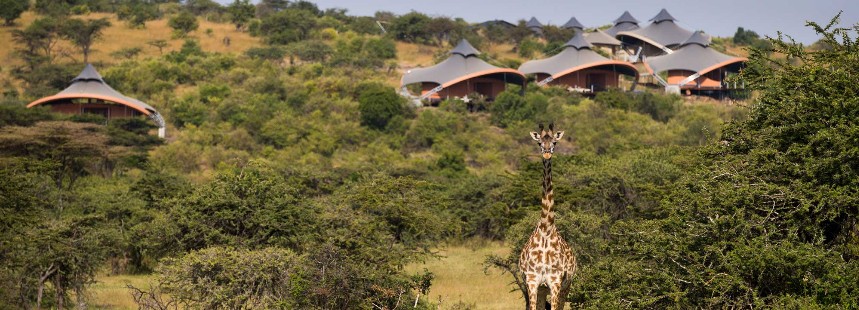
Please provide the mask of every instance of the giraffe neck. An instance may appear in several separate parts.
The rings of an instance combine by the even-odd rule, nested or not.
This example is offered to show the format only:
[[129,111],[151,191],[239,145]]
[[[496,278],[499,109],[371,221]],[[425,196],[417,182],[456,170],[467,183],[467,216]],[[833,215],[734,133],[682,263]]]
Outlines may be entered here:
[[541,201],[542,205],[541,210],[541,218],[540,227],[548,227],[554,225],[555,214],[553,208],[554,203],[551,171],[552,167],[551,163],[551,159],[543,159],[543,193]]

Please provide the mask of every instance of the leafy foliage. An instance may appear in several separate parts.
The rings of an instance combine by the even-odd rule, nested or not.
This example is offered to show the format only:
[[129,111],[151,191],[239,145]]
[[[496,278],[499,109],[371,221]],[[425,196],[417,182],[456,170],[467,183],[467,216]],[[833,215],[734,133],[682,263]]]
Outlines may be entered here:
[[406,107],[403,99],[390,88],[379,84],[363,84],[363,87],[359,87],[360,91],[358,98],[359,103],[358,107],[361,114],[361,124],[375,129],[385,129],[394,117],[403,117],[406,113],[408,108]]
[[0,18],[4,19],[6,25],[8,26],[13,24],[15,19],[19,18],[22,13],[29,7],[29,1],[23,0],[2,0],[0,3]]
[[752,47],[762,51],[768,51],[771,47],[771,42],[767,40],[762,38],[755,32],[751,30],[747,30],[739,26],[733,37],[733,43],[739,45],[744,45]]
[[175,36],[181,38],[187,36],[191,32],[197,30],[199,26],[195,15],[188,11],[183,10],[178,14],[174,16],[169,19],[168,24],[174,31]]
[[73,18],[65,21],[62,30],[61,34],[79,48],[80,48],[83,55],[83,62],[88,64],[88,57],[92,50],[92,45],[102,37],[104,29],[111,25],[109,21],[105,18],[97,19],[86,21],[79,19]]
[[312,13],[305,10],[295,9],[287,9],[272,14],[262,19],[259,30],[262,35],[266,37],[266,41],[270,44],[287,44],[309,38],[311,29],[315,28],[316,18]]
[[254,7],[249,0],[236,0],[231,4],[227,8],[231,15],[231,20],[236,26],[236,30],[242,30],[247,23],[254,17]]

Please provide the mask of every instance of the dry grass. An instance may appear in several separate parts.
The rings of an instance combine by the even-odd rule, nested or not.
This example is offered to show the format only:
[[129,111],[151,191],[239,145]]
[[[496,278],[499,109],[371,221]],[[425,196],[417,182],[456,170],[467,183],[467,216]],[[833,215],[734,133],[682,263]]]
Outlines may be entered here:
[[[426,67],[434,65],[433,56],[440,51],[448,52],[454,46],[449,46],[439,47],[419,44],[400,42],[396,42],[397,52],[397,60],[400,68],[404,71],[416,67]],[[507,59],[516,59],[522,61],[526,60],[518,56],[518,54],[514,53],[512,44],[491,44],[486,47],[486,50],[481,50],[482,53],[486,53],[496,60]]]
[[121,275],[113,276],[105,275],[97,278],[95,284],[91,285],[88,292],[90,295],[90,307],[98,309],[138,309],[137,305],[134,301],[126,284],[130,284],[143,290],[147,290],[154,281],[154,275]]
[[443,258],[435,260],[430,260],[423,264],[417,264],[406,267],[408,272],[417,272],[426,268],[435,275],[429,294],[429,300],[437,304],[441,300],[441,309],[449,309],[458,302],[474,305],[478,309],[520,309],[525,305],[518,291],[510,292],[513,286],[509,284],[513,278],[508,274],[501,275],[498,270],[491,270],[488,275],[483,273],[483,263],[486,256],[491,254],[502,255],[507,255],[509,249],[501,243],[494,242],[490,243],[473,241],[460,245],[449,246],[439,251]]
[[396,42],[397,54],[397,60],[400,68],[406,70],[416,67],[426,67],[434,65],[433,57],[436,52],[440,50],[440,48],[432,46],[418,44],[408,43],[398,41]]
[[[131,28],[123,21],[118,20],[114,14],[102,13],[91,13],[77,18],[89,19],[106,18],[113,24],[104,31],[103,37],[94,43],[90,61],[111,63],[117,61],[110,54],[122,49],[137,47],[142,49],[141,57],[160,55],[158,49],[146,43],[157,40],[164,40],[168,42],[168,46],[164,48],[164,52],[179,50],[185,39],[172,39],[172,29],[167,25],[168,17],[153,21],[146,22],[146,28]],[[242,53],[249,48],[263,46],[258,38],[251,37],[247,32],[237,32],[232,24],[210,22],[198,17],[199,28],[188,36],[197,39],[204,51],[226,53]],[[38,16],[31,11],[27,11],[16,21],[16,25],[11,27],[0,27],[0,39],[4,42],[13,42],[11,32],[15,29],[23,29],[34,21]],[[22,63],[14,54],[17,43],[0,45],[0,57],[5,65],[4,69],[10,65],[18,65]],[[66,51],[74,61],[82,62],[82,55],[72,46],[67,42],[60,42],[57,49]],[[223,37],[229,37],[231,42],[229,46],[223,44]],[[212,29],[211,34],[207,34],[207,29]]]
[[[483,262],[486,256],[492,254],[507,255],[509,249],[501,243],[495,242],[469,241],[455,245],[450,245],[439,251],[443,258],[429,260],[425,263],[407,266],[406,271],[410,273],[418,272],[426,268],[435,275],[429,297],[423,296],[436,304],[441,300],[441,309],[449,309],[459,302],[472,305],[479,309],[519,309],[525,304],[519,293],[509,291],[514,287],[509,284],[512,278],[508,274],[502,275],[496,270],[491,270],[488,275],[483,273]],[[90,300],[89,305],[96,309],[138,309],[126,285],[131,284],[146,291],[155,281],[155,275],[120,275],[112,276],[103,274],[96,279],[96,283],[89,287]]]
[[494,58],[498,60],[505,59],[515,59],[523,62],[528,60],[521,57],[517,53],[513,52],[514,44],[505,43],[503,44],[493,44],[489,46],[485,52],[492,56]]

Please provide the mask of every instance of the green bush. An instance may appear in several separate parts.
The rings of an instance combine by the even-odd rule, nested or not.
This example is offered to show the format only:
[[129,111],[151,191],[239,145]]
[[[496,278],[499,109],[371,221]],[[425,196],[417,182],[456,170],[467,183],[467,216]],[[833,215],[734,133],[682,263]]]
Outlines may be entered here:
[[25,0],[0,0],[0,18],[3,18],[7,27],[13,24],[15,19],[19,18],[22,13],[28,9],[29,5],[29,1]]
[[[316,16],[306,10],[290,9],[286,9],[267,16],[262,19],[259,28],[260,35],[264,36],[267,43],[272,44],[287,44],[307,39],[310,35],[310,31],[316,27]],[[251,27],[255,26],[252,22]],[[254,27],[250,29],[253,32]]]
[[168,22],[169,26],[174,29],[174,34],[178,37],[183,37],[187,36],[191,32],[196,30],[199,26],[195,15],[188,11],[184,10],[177,15],[170,18]]
[[359,86],[360,92],[358,98],[359,106],[358,106],[361,116],[361,124],[374,129],[382,130],[386,128],[390,120],[397,116],[402,116],[407,108],[405,105],[405,100],[401,97],[391,88],[380,84],[372,83],[366,83]]
[[540,92],[529,92],[524,96],[520,95],[518,87],[512,87],[498,95],[495,100],[489,107],[489,111],[492,116],[492,123],[501,127],[506,127],[511,125],[516,122],[529,120],[533,123],[547,120],[542,120],[544,114],[548,106],[548,98]]
[[680,97],[676,95],[656,94],[650,92],[636,93],[625,92],[614,89],[597,93],[595,101],[608,107],[627,110],[649,115],[655,120],[662,122],[668,122],[679,110],[682,104]]
[[305,269],[309,264],[306,258],[287,249],[275,248],[266,248],[258,250],[252,250],[218,247],[214,247],[188,253],[180,258],[165,259],[159,269],[161,276],[159,280],[161,290],[173,299],[191,307],[212,308],[299,308],[306,305],[311,286]]

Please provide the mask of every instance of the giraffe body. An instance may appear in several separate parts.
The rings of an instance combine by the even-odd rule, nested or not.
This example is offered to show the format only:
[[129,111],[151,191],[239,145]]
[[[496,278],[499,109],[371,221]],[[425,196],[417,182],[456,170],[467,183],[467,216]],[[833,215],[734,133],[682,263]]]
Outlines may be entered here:
[[547,132],[540,125],[540,133],[534,132],[530,133],[541,147],[543,163],[543,191],[540,221],[521,252],[519,262],[519,267],[527,286],[528,292],[528,308],[532,310],[544,308],[547,298],[551,309],[563,309],[566,295],[573,276],[576,271],[576,258],[570,246],[563,238],[555,225],[553,207],[554,203],[551,173],[551,158],[555,145],[563,135],[563,131],[554,132],[552,124]]

